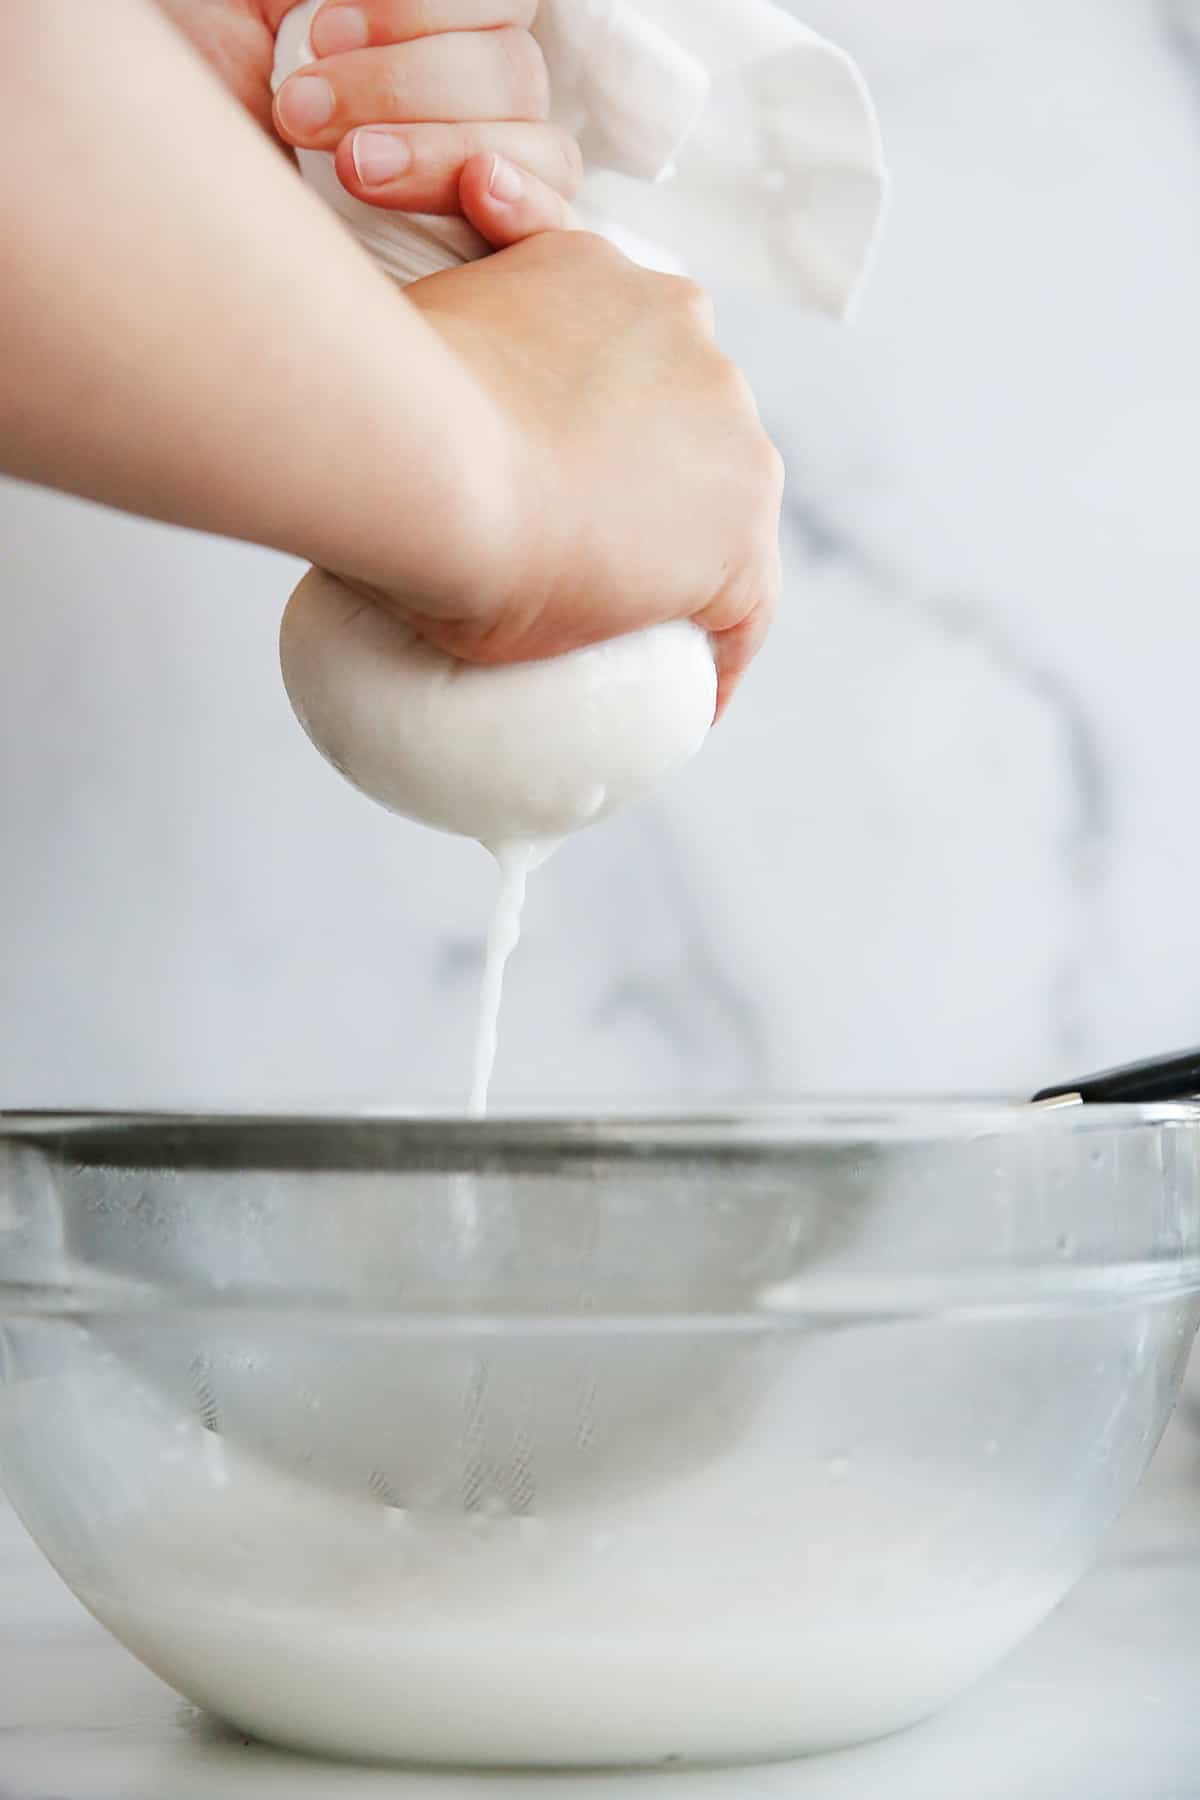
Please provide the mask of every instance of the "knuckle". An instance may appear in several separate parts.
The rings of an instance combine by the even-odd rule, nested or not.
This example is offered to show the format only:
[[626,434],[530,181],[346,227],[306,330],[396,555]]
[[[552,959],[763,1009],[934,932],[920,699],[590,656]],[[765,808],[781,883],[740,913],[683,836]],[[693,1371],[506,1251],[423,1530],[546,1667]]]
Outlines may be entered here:
[[669,274],[659,277],[665,298],[680,311],[690,315],[711,317],[712,304],[705,290],[690,277]]
[[554,128],[559,178],[555,184],[567,200],[574,199],[583,180],[583,155],[577,139],[569,132],[561,128]]
[[761,436],[758,451],[760,482],[772,503],[777,505],[782,498],[786,480],[786,467],[783,456],[772,440],[765,433]]
[[411,71],[409,60],[405,54],[406,46],[392,46],[379,61],[377,78],[379,83],[379,102],[383,109],[383,120],[404,120],[408,118],[412,96],[411,87]]
[[627,266],[619,250],[606,238],[595,232],[582,230],[571,234],[569,240],[552,240],[556,247],[560,245],[580,263],[586,263],[598,270],[617,270]]
[[748,379],[739,366],[718,350],[714,350],[715,382],[720,396],[729,407],[754,424],[756,436],[762,434],[758,422],[757,404]]
[[550,110],[550,82],[548,68],[540,46],[527,29],[506,26],[492,34],[497,49],[504,58],[512,97],[513,116],[542,121],[548,118]]
[[765,539],[777,540],[783,497],[783,485],[776,458],[772,455],[759,457],[756,467],[753,463],[749,467],[745,498],[747,528],[759,544]]

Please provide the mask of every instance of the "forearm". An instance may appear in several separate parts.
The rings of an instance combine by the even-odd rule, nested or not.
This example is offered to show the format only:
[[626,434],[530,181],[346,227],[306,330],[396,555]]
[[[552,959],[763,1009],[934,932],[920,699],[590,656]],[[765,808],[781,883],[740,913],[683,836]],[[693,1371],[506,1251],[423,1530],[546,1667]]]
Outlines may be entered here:
[[[0,169],[0,465],[9,473],[162,519],[273,545],[368,581],[396,587],[410,567],[428,583],[445,530],[485,498],[495,503],[493,419],[484,397],[434,331],[373,267],[146,0],[39,0],[36,7],[0,7],[0,75],[8,140]],[[139,69],[136,90],[121,71]]]

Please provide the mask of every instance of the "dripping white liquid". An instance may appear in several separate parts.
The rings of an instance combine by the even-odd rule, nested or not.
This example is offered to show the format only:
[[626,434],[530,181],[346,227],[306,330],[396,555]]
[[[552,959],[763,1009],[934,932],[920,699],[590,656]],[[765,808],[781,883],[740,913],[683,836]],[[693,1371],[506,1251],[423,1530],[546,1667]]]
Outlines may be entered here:
[[545,859],[546,849],[526,842],[499,846],[494,852],[500,873],[500,885],[489,928],[478,1015],[473,1078],[469,1106],[471,1117],[485,1117],[497,1050],[499,1018],[506,967],[520,939],[522,914],[529,872]]

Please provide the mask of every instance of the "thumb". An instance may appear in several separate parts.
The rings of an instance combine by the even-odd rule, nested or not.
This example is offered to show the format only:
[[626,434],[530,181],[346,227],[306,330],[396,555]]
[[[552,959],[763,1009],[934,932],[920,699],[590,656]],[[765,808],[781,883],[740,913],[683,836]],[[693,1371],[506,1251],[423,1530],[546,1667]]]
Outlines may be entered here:
[[496,249],[505,248],[537,234],[575,227],[575,220],[569,205],[556,190],[506,159],[490,152],[473,156],[462,168],[459,184],[460,207],[465,218]]

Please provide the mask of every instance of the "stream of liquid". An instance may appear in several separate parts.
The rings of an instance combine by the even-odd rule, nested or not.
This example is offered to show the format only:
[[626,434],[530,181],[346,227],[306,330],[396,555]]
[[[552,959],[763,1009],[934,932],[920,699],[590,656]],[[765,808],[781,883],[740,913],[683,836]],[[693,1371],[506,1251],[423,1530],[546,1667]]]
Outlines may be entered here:
[[497,1050],[499,1018],[506,967],[520,939],[522,913],[530,871],[546,858],[546,847],[523,842],[500,845],[494,852],[500,873],[500,885],[488,931],[485,965],[479,1004],[473,1076],[469,1105],[470,1116],[485,1117]]

